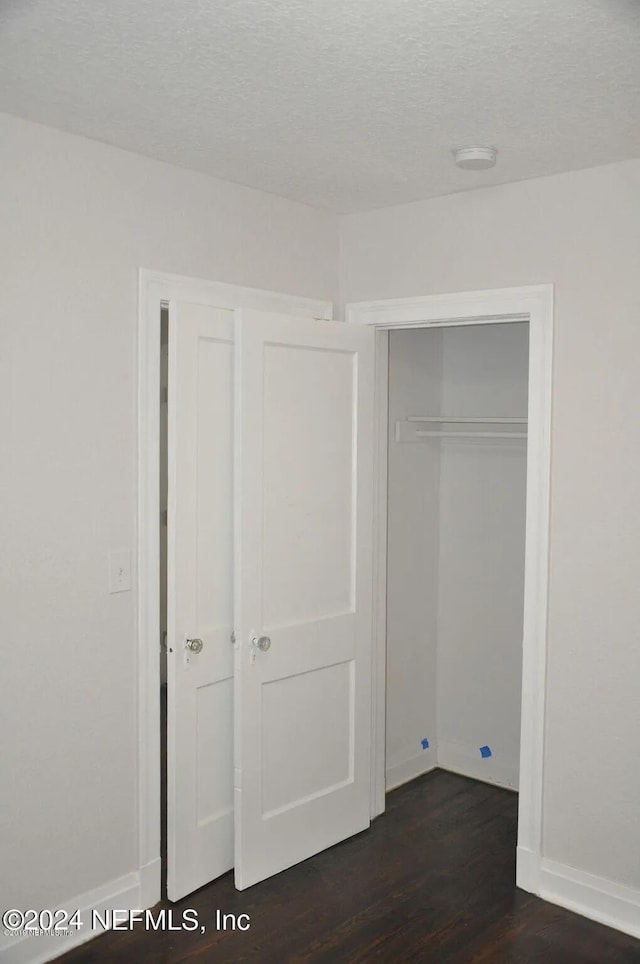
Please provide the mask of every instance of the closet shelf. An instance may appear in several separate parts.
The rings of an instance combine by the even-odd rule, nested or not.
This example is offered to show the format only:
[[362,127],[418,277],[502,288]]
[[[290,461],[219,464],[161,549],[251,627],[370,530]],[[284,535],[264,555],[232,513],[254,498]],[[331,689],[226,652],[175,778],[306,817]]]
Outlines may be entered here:
[[[487,416],[488,417],[431,415],[432,416],[409,416],[405,419],[396,422],[395,431],[396,442],[416,442],[424,438],[498,439],[527,439],[527,417]],[[514,431],[490,430],[493,425],[497,426],[514,427],[522,426],[522,430]],[[457,425],[470,426],[468,431],[448,428],[436,429],[436,425],[451,426]],[[486,426],[487,430],[477,430],[470,427],[475,425]],[[434,425],[434,428],[421,428],[421,425]]]
[[492,416],[488,417],[448,416],[438,415],[436,416],[408,416],[406,421],[411,422],[440,423],[463,423],[486,424],[527,424],[527,417],[498,417]]
[[467,438],[494,439],[504,439],[527,438],[527,432],[521,432],[517,433],[511,432],[472,432],[418,431],[414,433],[416,438],[430,437]]

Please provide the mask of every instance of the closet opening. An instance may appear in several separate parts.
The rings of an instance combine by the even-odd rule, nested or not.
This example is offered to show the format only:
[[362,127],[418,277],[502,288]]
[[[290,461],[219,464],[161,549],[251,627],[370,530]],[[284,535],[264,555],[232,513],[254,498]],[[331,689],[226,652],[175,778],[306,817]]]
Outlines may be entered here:
[[385,602],[386,608],[386,705],[384,760],[384,786],[387,792],[437,767],[517,792],[519,784],[527,483],[527,440],[529,349],[528,321],[497,321],[449,326],[396,328],[381,335],[388,365],[386,439],[386,479],[386,556]]

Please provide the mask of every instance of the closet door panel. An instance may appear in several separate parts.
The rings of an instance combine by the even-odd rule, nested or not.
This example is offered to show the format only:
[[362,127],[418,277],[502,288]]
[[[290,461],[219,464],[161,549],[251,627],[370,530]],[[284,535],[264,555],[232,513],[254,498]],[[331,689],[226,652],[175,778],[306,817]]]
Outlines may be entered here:
[[233,707],[233,588],[232,479],[233,451],[233,311],[180,302],[170,305],[169,340],[168,441],[167,666],[167,892],[175,901],[233,867],[233,771],[232,767]]
[[270,314],[240,312],[237,324],[236,532],[235,789],[236,837],[235,862],[236,884],[241,890],[369,826],[370,772],[372,601],[373,388],[374,331],[340,323],[289,319]]

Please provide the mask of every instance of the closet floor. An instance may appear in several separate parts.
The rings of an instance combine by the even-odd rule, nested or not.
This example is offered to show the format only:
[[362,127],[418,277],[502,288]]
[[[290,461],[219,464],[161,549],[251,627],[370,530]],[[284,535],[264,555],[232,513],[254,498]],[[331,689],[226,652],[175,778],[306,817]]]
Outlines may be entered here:
[[[519,891],[514,886],[517,795],[438,769],[389,794],[386,814],[374,822],[370,830],[242,893],[235,891],[231,873],[176,904],[163,903],[178,919],[185,908],[194,908],[207,933],[145,931],[139,924],[133,931],[109,932],[60,958],[66,964],[109,962],[219,964],[226,962],[355,964],[420,962],[450,964],[596,964],[640,961],[640,942]],[[251,922],[249,931],[216,931],[216,910],[224,914],[249,914]]]

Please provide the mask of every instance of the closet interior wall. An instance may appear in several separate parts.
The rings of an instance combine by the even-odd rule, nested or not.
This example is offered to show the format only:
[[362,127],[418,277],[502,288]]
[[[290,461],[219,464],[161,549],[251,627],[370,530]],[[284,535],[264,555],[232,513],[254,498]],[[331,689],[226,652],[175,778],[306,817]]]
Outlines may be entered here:
[[[410,416],[526,419],[528,380],[528,327],[526,323],[391,331],[389,342],[389,402],[386,777],[387,790],[437,766],[507,787],[518,788],[526,482],[526,438],[453,437],[454,432],[491,435],[495,432],[526,433],[526,424],[406,423]],[[443,434],[415,439],[415,429]],[[397,423],[401,426],[402,441],[396,441]]]

